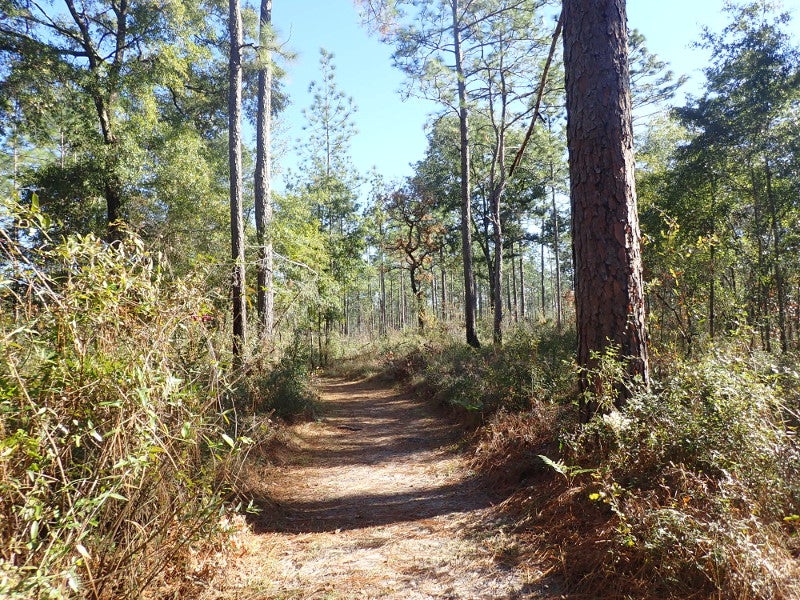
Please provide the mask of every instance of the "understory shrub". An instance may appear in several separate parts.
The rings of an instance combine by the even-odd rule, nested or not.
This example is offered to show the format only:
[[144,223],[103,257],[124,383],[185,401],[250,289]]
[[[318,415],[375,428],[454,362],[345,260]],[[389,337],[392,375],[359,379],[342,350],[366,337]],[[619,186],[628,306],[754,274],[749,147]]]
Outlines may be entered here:
[[[214,466],[239,443],[226,434],[222,398],[230,392],[212,328],[217,316],[211,301],[189,281],[165,281],[155,261],[132,234],[114,248],[93,237],[75,237],[34,250],[21,245],[3,230],[0,288],[0,352],[4,358],[0,365],[0,597],[23,599],[50,598],[140,598],[191,594],[192,581],[208,569],[231,527],[221,489],[214,486]],[[34,212],[16,215],[20,232],[37,226],[42,219]]]
[[679,363],[647,392],[638,392],[622,410],[600,415],[568,438],[566,462],[592,468],[592,476],[585,476],[584,495],[597,510],[610,516],[602,528],[573,550],[576,562],[586,562],[585,554],[605,554],[590,572],[578,571],[581,589],[596,590],[613,584],[625,593],[634,595],[646,589],[654,597],[703,597],[762,599],[799,598],[796,527],[800,512],[800,451],[795,428],[789,420],[797,407],[786,406],[786,385],[797,386],[798,380],[768,356],[741,355],[729,350],[712,352],[700,359]]
[[311,380],[309,353],[303,351],[302,346],[295,346],[292,350],[285,353],[274,363],[258,371],[253,370],[245,382],[247,394],[250,400],[253,411],[259,413],[270,413],[284,420],[290,420],[296,418],[310,418],[314,414],[317,396],[312,387]]
[[564,363],[570,359],[574,331],[560,333],[548,327],[542,328],[520,326],[509,332],[504,346],[475,349],[461,342],[450,339],[435,342],[425,341],[386,351],[384,355],[388,373],[398,379],[416,379],[416,383],[445,404],[485,416],[500,410],[515,412],[529,408],[533,402],[549,401],[561,397],[572,385],[573,373]]

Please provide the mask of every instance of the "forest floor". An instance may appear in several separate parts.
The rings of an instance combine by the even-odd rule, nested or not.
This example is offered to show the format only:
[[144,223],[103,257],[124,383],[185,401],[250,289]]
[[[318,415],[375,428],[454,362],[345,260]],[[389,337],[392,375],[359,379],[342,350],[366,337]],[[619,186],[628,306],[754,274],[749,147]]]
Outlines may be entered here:
[[425,599],[561,599],[555,582],[536,567],[516,563],[518,542],[495,505],[502,500],[470,470],[459,448],[460,433],[451,420],[411,394],[394,388],[385,382],[324,379],[317,383],[322,403],[318,420],[291,427],[292,448],[277,465],[263,466],[263,499],[257,502],[261,510],[251,518],[249,530],[239,538],[239,557],[230,565],[212,597],[220,599],[346,600],[353,599],[420,600]]

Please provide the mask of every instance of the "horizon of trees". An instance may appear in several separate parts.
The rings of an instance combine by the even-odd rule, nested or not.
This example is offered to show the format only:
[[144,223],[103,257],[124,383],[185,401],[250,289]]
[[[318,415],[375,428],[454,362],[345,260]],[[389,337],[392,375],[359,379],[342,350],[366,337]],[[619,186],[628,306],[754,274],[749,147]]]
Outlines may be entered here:
[[[569,210],[563,54],[557,45],[549,77],[541,77],[556,26],[547,2],[466,2],[426,2],[427,11],[403,13],[404,3],[365,2],[361,5],[394,49],[397,65],[414,77],[413,90],[443,106],[428,128],[428,146],[408,181],[385,181],[379,173],[358,173],[348,155],[356,104],[336,82],[335,54],[323,49],[303,139],[297,147],[307,167],[256,209],[254,171],[258,161],[262,190],[269,189],[269,166],[281,156],[256,159],[256,148],[243,147],[243,298],[258,309],[261,334],[247,344],[279,347],[301,340],[315,365],[327,362],[337,336],[381,336],[393,329],[460,329],[474,346],[479,333],[499,344],[513,323],[551,321],[559,327],[574,317],[574,272]],[[26,205],[36,201],[52,221],[53,236],[93,233],[112,242],[135,230],[163,259],[173,277],[204,271],[210,287],[226,290],[230,268],[227,80],[229,55],[227,7],[190,1],[155,15],[141,2],[76,4],[65,0],[63,12],[48,14],[22,2],[12,1],[0,31],[0,94],[3,191]],[[715,53],[702,94],[673,109],[670,103],[682,80],[647,50],[645,40],[632,28],[630,42],[632,104],[638,115],[636,152],[645,293],[651,341],[690,354],[706,341],[737,333],[765,351],[785,352],[797,347],[800,332],[800,264],[797,260],[800,120],[800,61],[797,47],[784,31],[788,17],[765,0],[730,5],[726,30],[706,33],[702,42]],[[266,89],[272,93],[267,115],[278,116],[288,100],[281,90],[280,48],[265,12],[244,6],[243,116],[254,123]],[[537,123],[513,176],[507,175],[531,123]],[[44,243],[16,232],[25,244]],[[452,53],[458,33],[460,60]],[[534,103],[544,79],[538,112]],[[474,311],[474,339],[468,333]]]

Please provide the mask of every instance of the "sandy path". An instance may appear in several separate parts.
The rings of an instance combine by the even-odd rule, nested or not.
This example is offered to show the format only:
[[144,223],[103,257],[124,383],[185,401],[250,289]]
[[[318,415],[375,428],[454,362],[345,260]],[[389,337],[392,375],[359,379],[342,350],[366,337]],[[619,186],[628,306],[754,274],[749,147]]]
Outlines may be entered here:
[[223,597],[247,599],[385,599],[394,600],[547,598],[546,592],[535,582],[540,576],[513,565],[515,541],[492,516],[492,506],[497,500],[468,472],[454,445],[457,436],[448,423],[412,397],[379,383],[327,380],[318,385],[323,405],[321,421],[298,426],[295,432],[306,449],[292,463],[269,472],[269,494],[278,505],[265,506],[261,514],[252,520],[254,534]]

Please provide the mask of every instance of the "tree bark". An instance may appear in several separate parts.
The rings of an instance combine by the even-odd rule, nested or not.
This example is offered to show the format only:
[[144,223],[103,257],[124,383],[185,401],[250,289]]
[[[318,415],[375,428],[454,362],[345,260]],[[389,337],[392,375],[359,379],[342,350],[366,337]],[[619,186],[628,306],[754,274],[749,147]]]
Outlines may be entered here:
[[[567,129],[571,186],[573,247],[575,264],[576,317],[578,336],[578,364],[591,370],[597,366],[596,355],[611,346],[617,347],[627,367],[627,378],[639,377],[649,384],[649,373],[639,228],[634,178],[634,166],[627,42],[626,0],[564,0],[564,47],[568,120]],[[608,383],[595,376],[583,376],[582,387],[597,391]],[[623,404],[626,398],[626,387],[619,384],[617,404]],[[588,418],[597,407],[584,406],[584,418]]]
[[523,321],[526,319],[525,284],[524,273],[524,246],[520,244],[519,272],[520,286],[520,314]]
[[556,201],[556,193],[554,177],[554,166],[552,161],[550,165],[551,187],[551,197],[552,219],[554,238],[555,285],[555,291],[554,295],[557,330],[561,332],[563,323],[562,290],[561,275],[560,252],[560,237],[558,215]]
[[271,22],[272,0],[261,0],[260,15],[258,93],[255,183],[255,214],[258,251],[257,278],[257,309],[263,343],[271,340],[274,319],[273,260],[272,243],[269,231],[271,225],[273,213],[271,194],[271,122],[272,100],[271,96],[272,80],[271,54],[269,46],[271,42]]
[[228,110],[229,108],[229,149],[231,226],[232,292],[233,348],[234,361],[242,364],[246,337],[245,271],[244,230],[242,199],[242,162],[241,139],[242,85],[242,69],[241,52],[243,41],[241,8],[238,0],[229,0],[229,29],[230,41]]
[[466,340],[469,345],[476,348],[480,347],[476,329],[476,290],[472,256],[470,171],[470,154],[467,98],[458,12],[459,8],[459,0],[450,0],[452,11],[452,25],[458,93],[460,134],[461,166],[461,230],[465,288],[465,322]]
[[503,281],[502,283],[503,271],[503,239],[502,226],[500,218],[500,190],[493,192],[491,202],[493,233],[492,232],[493,246],[493,269],[490,273],[491,280],[493,281],[492,299],[493,309],[493,341],[495,345],[502,345],[502,339],[503,304],[502,293]]
[[545,262],[544,251],[545,247],[544,234],[546,224],[545,222],[546,216],[543,214],[541,228],[542,234],[540,242],[540,285],[541,307],[541,315],[542,319],[546,319],[546,298],[545,275]]
[[511,288],[513,291],[513,315],[515,324],[519,321],[519,306],[518,297],[517,278],[517,274],[514,251],[514,245],[512,242],[511,247],[511,254],[510,258],[511,262],[510,266],[511,280]]

